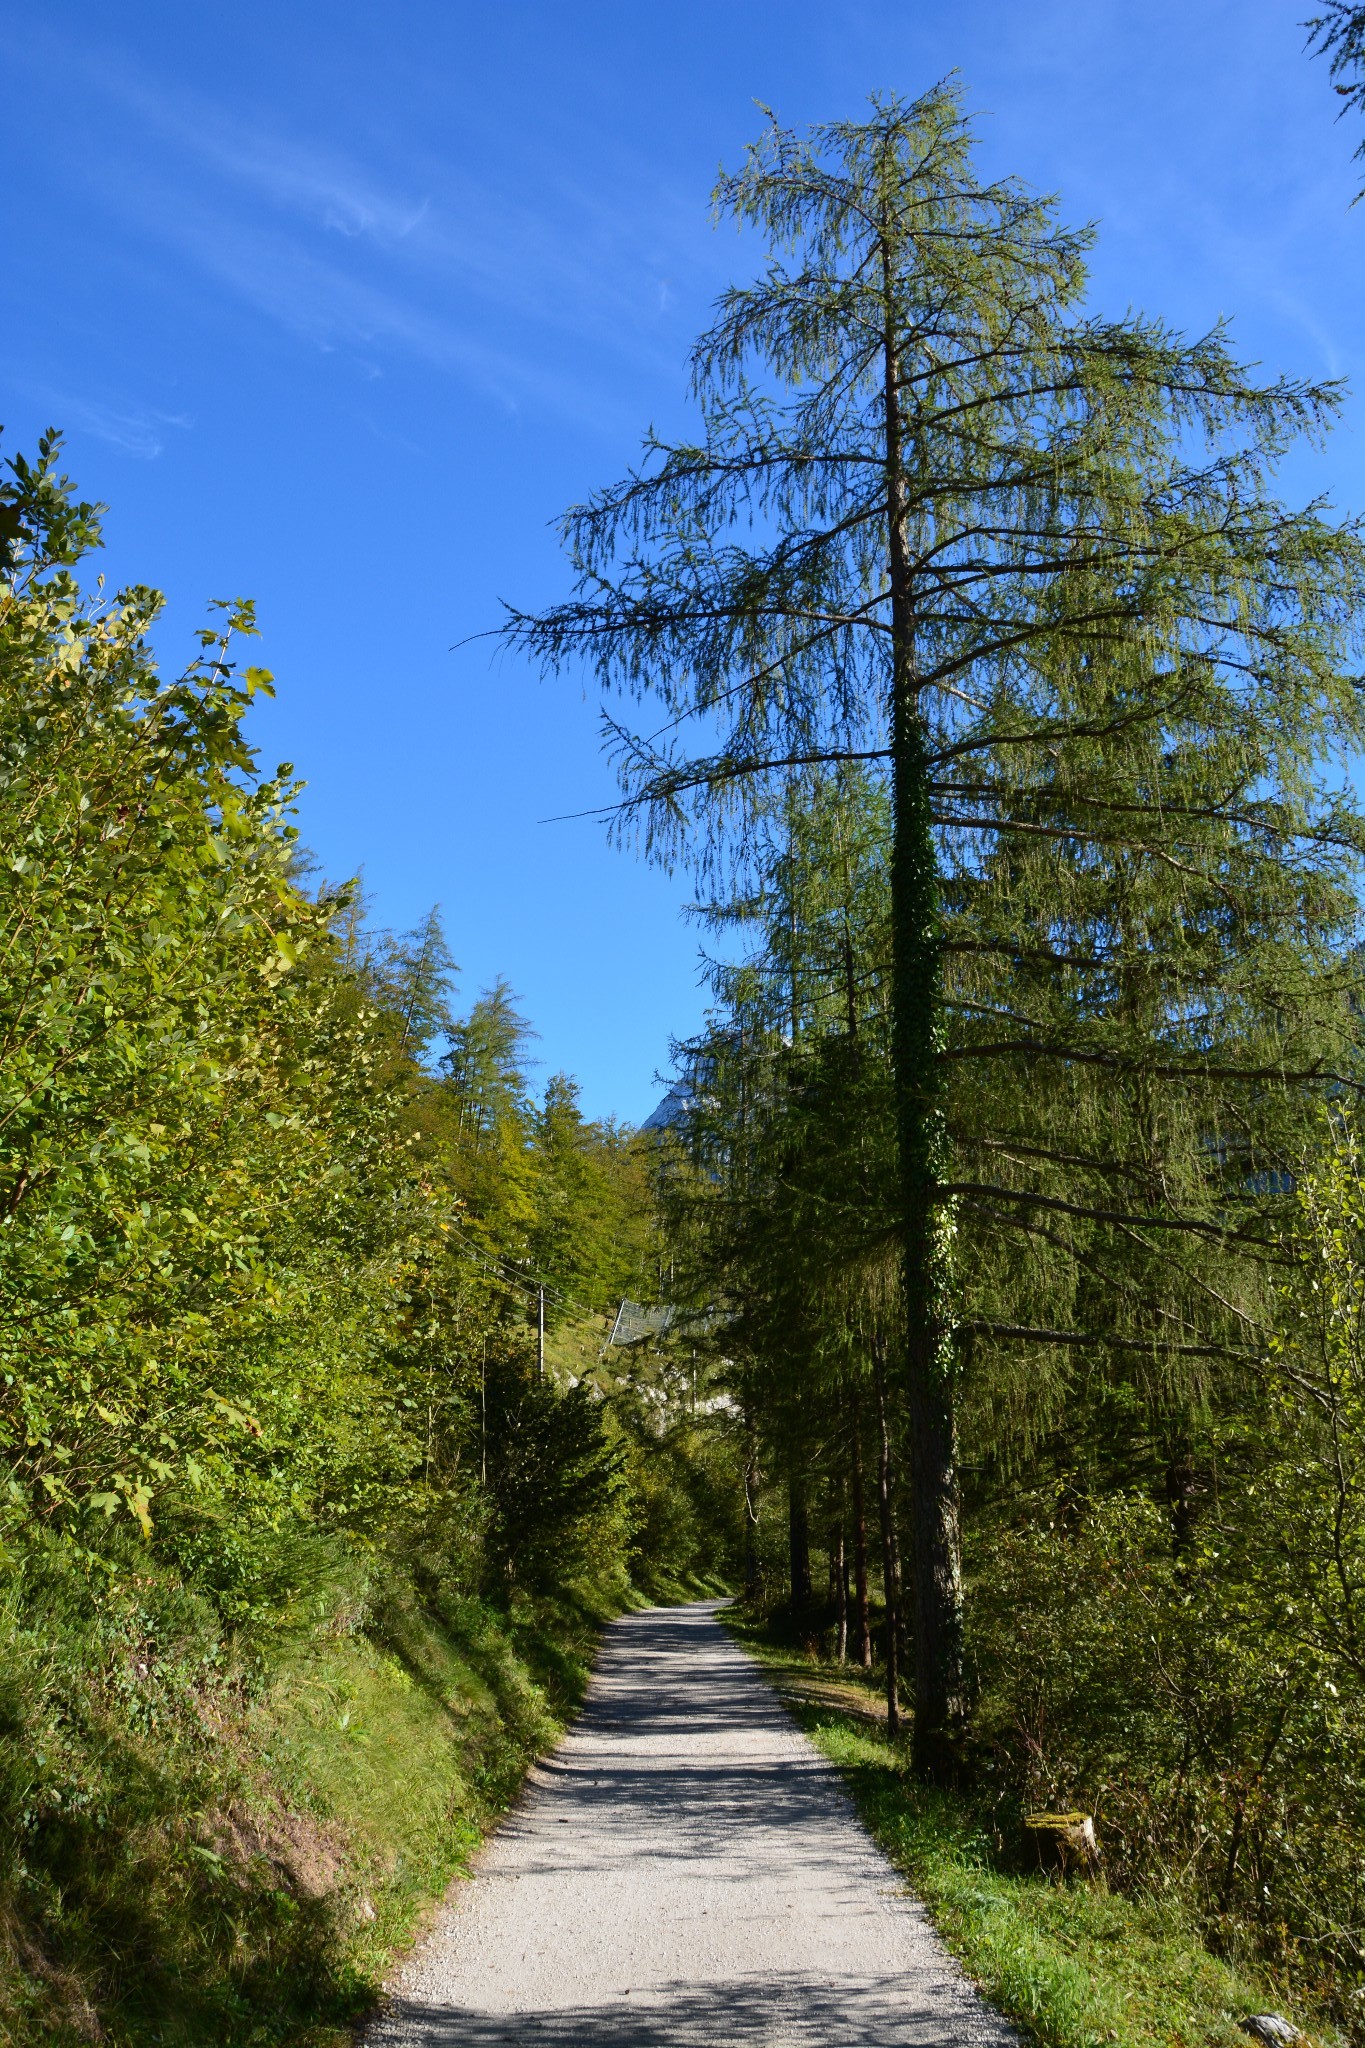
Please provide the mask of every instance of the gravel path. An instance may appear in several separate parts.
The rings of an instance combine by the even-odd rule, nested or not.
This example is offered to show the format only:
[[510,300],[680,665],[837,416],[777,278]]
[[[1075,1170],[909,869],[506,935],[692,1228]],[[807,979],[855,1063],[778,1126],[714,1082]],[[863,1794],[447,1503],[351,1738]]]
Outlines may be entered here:
[[741,2048],[949,2048],[1017,2048],[1017,2036],[965,1981],[897,1875],[863,1830],[835,1773],[786,1716],[766,1680],[716,1623],[714,1602],[633,1614],[609,1628],[583,1714],[556,1753],[534,1771],[526,1793],[394,1987],[391,2004],[367,2039],[377,2048]]

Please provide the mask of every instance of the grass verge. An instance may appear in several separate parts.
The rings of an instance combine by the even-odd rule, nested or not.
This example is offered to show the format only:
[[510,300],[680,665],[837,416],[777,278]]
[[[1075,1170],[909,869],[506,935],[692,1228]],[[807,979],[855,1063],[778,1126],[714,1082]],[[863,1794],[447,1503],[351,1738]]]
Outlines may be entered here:
[[246,1669],[202,1603],[139,1554],[95,1585],[56,1550],[31,1562],[0,1606],[0,2041],[7,2048],[70,2048],[93,2042],[128,2048],[341,2048],[374,2001],[391,1963],[514,1795],[529,1764],[556,1740],[581,1698],[608,1600],[518,1597],[507,1608],[456,1595],[390,1559],[379,1595],[296,1633]]
[[888,1741],[879,1694],[862,1676],[773,1644],[761,1626],[741,1614],[722,1617],[740,1642],[762,1665],[794,1717],[841,1773],[869,1830],[927,1907],[945,1943],[992,2002],[1045,2048],[1249,2048],[1238,2020],[1276,2004],[1263,1981],[1211,1955],[1178,1898],[1125,1898],[1093,1885],[1002,1868],[989,1833],[965,1797],[924,1787],[911,1776],[905,1746]]

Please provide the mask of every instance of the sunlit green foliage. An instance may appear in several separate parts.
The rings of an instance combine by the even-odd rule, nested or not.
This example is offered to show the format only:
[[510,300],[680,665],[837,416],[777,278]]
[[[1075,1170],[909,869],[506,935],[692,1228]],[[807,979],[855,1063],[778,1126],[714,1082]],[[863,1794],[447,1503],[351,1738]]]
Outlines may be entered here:
[[[223,605],[185,673],[164,681],[152,649],[158,594],[82,589],[77,570],[99,540],[98,509],[74,502],[51,438],[0,486],[0,1135],[0,1914],[10,1965],[0,1984],[0,2025],[19,2039],[90,2038],[302,2042],[354,2012],[421,1897],[442,1885],[575,1691],[594,1618],[626,1598],[639,1529],[657,1525],[665,1573],[709,1568],[718,1547],[695,1523],[684,1464],[654,1470],[633,1385],[617,1412],[611,1374],[537,1369],[537,1303],[552,1331],[581,1327],[594,1366],[621,1294],[650,1298],[659,1263],[645,1156],[632,1133],[586,1120],[567,1076],[532,1094],[529,1027],[502,982],[459,1013],[453,960],[437,908],[409,934],[374,931],[356,887],[316,883],[291,821],[291,770],[262,775],[246,732],[251,703],[271,678],[237,659],[253,628],[249,604]],[[396,1778],[395,1743],[429,1760],[431,1785]],[[367,1712],[376,1749],[347,1759]]]
[[19,463],[9,497],[27,543],[0,601],[3,935],[0,945],[0,1134],[7,1226],[0,1243],[9,1513],[87,1524],[90,1514],[131,1514],[147,1529],[151,1502],[167,1486],[203,1496],[208,1513],[244,1482],[282,1507],[299,1496],[355,1501],[403,1450],[317,1429],[318,1394],[343,1358],[358,1385],[372,1364],[373,1341],[359,1334],[389,1284],[394,1231],[373,1229],[407,1177],[378,1080],[384,1038],[351,987],[323,970],[328,915],[289,883],[288,780],[258,778],[241,723],[264,672],[230,667],[231,637],[251,629],[249,607],[229,607],[188,672],[162,684],[146,643],[159,601],[146,590],[87,605],[71,574],[94,523],[64,517],[50,448],[33,471]]

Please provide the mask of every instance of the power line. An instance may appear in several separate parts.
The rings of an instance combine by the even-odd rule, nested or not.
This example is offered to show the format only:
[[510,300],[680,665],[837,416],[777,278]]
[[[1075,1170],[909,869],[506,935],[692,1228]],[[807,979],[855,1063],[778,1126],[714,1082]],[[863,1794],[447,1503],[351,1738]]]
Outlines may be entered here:
[[532,1295],[539,1291],[534,1280],[528,1280],[516,1272],[500,1272],[489,1253],[461,1245],[450,1245],[450,1249],[475,1266],[482,1266],[492,1280],[499,1280],[503,1286],[519,1286]]
[[[584,1309],[583,1305],[550,1282],[538,1279],[532,1281],[519,1265],[502,1254],[491,1251],[468,1236],[455,1225],[447,1225],[448,1229],[474,1250],[487,1262],[501,1266],[517,1284],[528,1286],[533,1290],[543,1287],[547,1293],[552,1294],[567,1304]],[[584,1313],[593,1313],[585,1308]]]
[[532,1280],[504,1255],[493,1252],[467,1236],[454,1225],[447,1225],[450,1232],[460,1240],[463,1255],[483,1264],[493,1276],[507,1284],[519,1287],[532,1297],[552,1296],[565,1307],[575,1309],[585,1317],[597,1317],[601,1312],[591,1308],[548,1281]]

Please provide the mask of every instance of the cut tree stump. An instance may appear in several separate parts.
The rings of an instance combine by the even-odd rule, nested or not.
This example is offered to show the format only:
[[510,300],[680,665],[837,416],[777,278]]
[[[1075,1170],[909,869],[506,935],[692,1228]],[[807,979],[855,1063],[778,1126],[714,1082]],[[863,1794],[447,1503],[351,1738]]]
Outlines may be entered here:
[[1040,1867],[1068,1874],[1075,1872],[1091,1876],[1098,1871],[1102,1858],[1092,1815],[1078,1811],[1063,1813],[1037,1813],[1025,1816],[1024,1825],[1034,1840]]

